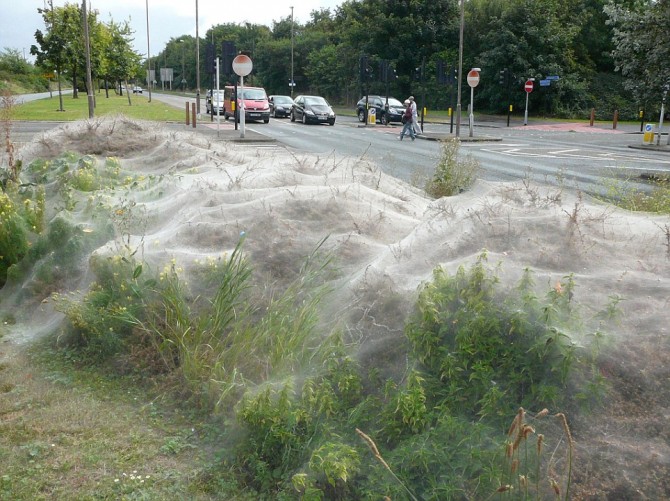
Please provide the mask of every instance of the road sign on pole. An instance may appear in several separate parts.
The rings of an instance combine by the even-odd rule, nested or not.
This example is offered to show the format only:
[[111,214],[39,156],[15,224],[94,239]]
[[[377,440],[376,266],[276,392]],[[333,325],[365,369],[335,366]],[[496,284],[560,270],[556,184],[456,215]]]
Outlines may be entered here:
[[528,108],[529,94],[533,91],[534,83],[535,78],[530,78],[525,82],[524,89],[526,93],[525,111],[524,116],[524,126],[527,125],[528,121]]
[[250,74],[253,68],[253,64],[251,58],[244,54],[240,54],[233,59],[232,64],[232,68],[235,73],[240,76],[240,87],[236,98],[239,102],[239,110],[238,114],[239,118],[241,134],[241,138],[245,138],[245,120],[244,77]]
[[525,82],[525,87],[524,85],[525,92],[530,93],[533,91],[534,85],[533,80],[530,80],[530,79]]
[[253,68],[253,64],[251,58],[244,54],[240,54],[233,59],[232,66],[233,71],[238,75],[242,77],[246,76],[250,74]]
[[467,77],[467,81],[468,85],[472,88],[476,87],[479,83],[480,79],[479,72],[477,69],[473,69],[468,73]]

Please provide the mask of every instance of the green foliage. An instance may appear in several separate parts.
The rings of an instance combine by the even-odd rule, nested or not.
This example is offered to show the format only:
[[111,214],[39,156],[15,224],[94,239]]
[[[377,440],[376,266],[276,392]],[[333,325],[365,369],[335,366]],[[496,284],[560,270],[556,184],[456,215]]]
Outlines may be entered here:
[[0,286],[4,284],[7,277],[7,271],[11,266],[16,264],[21,260],[28,250],[29,246],[29,233],[27,227],[27,223],[21,213],[21,204],[17,208],[17,203],[3,190],[0,194]]
[[86,352],[95,359],[103,360],[123,350],[124,343],[133,341],[130,337],[133,325],[132,320],[141,312],[142,298],[150,294],[154,283],[152,280],[140,281],[142,266],[134,261],[119,255],[111,257],[98,256],[91,258],[91,268],[97,279],[81,300],[75,296],[68,297],[57,294],[53,296],[57,309],[66,315],[71,325],[71,341],[86,348]]
[[606,189],[606,193],[603,198],[610,203],[631,211],[650,212],[662,214],[670,214],[670,179],[664,179],[650,180],[651,189],[647,191],[641,191],[632,186],[632,184],[626,180],[609,179],[603,181]]
[[463,159],[458,159],[458,153],[460,144],[458,140],[446,140],[441,143],[441,152],[437,167],[433,178],[428,181],[425,188],[427,193],[432,197],[437,198],[456,195],[464,191],[472,186],[476,180],[479,169],[479,162],[471,157]]
[[571,300],[573,283],[570,277],[561,287],[560,292],[555,289],[549,291],[544,302],[539,301],[528,288],[528,279],[524,280],[522,288],[500,295],[496,290],[497,278],[485,268],[485,256],[481,256],[469,271],[461,267],[453,278],[440,268],[434,271],[433,281],[422,288],[419,298],[418,310],[407,326],[407,334],[431,395],[430,406],[438,406],[451,412],[468,413],[471,417],[486,416],[494,420],[511,413],[520,405],[534,408],[558,404],[576,357],[576,346],[564,330],[576,315]]
[[[358,472],[360,461],[359,453],[353,447],[337,442],[335,443],[328,443],[323,445],[313,452],[309,462],[309,469],[318,477],[325,478],[327,482],[332,488],[336,488],[340,484],[346,484],[349,479]],[[335,439],[341,438],[339,437],[332,437]]]

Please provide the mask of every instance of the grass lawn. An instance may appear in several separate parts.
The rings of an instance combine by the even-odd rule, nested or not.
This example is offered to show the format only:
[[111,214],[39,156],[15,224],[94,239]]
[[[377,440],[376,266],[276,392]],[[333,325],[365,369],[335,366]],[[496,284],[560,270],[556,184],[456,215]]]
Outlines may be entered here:
[[[131,95],[131,105],[128,104],[128,98],[125,94],[121,97],[111,93],[108,99],[103,92],[95,95],[96,104],[95,111],[95,116],[101,116],[111,114],[122,114],[132,118],[157,121],[182,121],[184,117],[184,111],[157,100],[148,101],[148,95]],[[63,95],[63,105],[64,111],[59,111],[59,99],[57,93],[53,93],[53,97],[17,105],[12,112],[12,120],[70,121],[88,119],[88,102],[86,94],[80,93],[78,99],[73,99],[72,94]]]

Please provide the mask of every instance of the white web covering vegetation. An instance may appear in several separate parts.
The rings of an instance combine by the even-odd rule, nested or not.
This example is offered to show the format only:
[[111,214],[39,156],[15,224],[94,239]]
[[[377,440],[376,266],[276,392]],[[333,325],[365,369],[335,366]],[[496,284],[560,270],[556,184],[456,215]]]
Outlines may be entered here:
[[[670,326],[670,242],[668,217],[623,211],[567,189],[540,185],[528,180],[514,183],[477,182],[471,190],[457,196],[433,200],[418,189],[381,172],[377,166],[361,159],[295,154],[284,149],[216,142],[195,134],[173,132],[120,118],[67,125],[44,135],[19,151],[25,166],[37,158],[55,158],[68,150],[91,156],[99,166],[114,156],[123,171],[132,173],[134,181],[123,188],[98,191],[90,201],[92,214],[96,204],[123,208],[115,225],[116,237],[93,251],[97,256],[111,256],[124,246],[158,269],[172,261],[182,269],[192,295],[200,294],[197,269],[206,261],[214,262],[232,253],[243,234],[243,253],[249,256],[257,286],[281,289],[296,277],[303,261],[327,237],[322,247],[332,255],[331,292],[323,305],[322,319],[340,325],[349,338],[360,343],[361,357],[396,362],[401,371],[404,321],[416,302],[418,286],[429,280],[438,265],[453,273],[462,265],[468,266],[486,249],[489,264],[500,267],[501,282],[513,285],[527,267],[534,271],[536,283],[546,290],[572,274],[576,284],[574,300],[595,312],[605,308],[613,296],[620,296],[620,319],[606,356],[610,361],[602,369],[613,384],[613,394],[598,417],[574,417],[573,431],[580,454],[603,457],[611,464],[611,478],[646,461],[665,463],[670,456],[668,441]],[[43,304],[37,316],[27,309],[16,314],[23,334],[48,321],[50,327],[59,316]],[[60,287],[84,289],[91,277],[84,272],[75,282]],[[96,232],[96,219],[83,219],[79,223]],[[19,306],[17,289],[10,292]]]

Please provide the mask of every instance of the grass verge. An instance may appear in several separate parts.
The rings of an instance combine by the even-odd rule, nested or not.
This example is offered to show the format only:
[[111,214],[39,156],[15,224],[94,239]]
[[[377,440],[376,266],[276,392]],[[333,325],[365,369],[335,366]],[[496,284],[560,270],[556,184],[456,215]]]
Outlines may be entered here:
[[[127,96],[118,96],[111,93],[109,98],[105,97],[104,93],[96,93],[95,98],[95,115],[99,116],[122,113],[126,116],[137,119],[156,121],[180,121],[184,119],[184,111],[154,99],[149,103],[148,95],[131,95],[131,104],[129,105]],[[80,93],[79,99],[74,99],[71,94],[63,96],[63,105],[64,111],[59,111],[59,99],[56,92],[53,97],[24,103],[16,106],[13,111],[12,120],[65,121],[74,121],[88,118],[88,101],[86,95]]]
[[152,395],[136,380],[78,366],[76,354],[55,349],[48,342],[44,341],[29,350],[4,348],[0,374],[2,378],[0,405],[0,498],[13,500],[68,499],[211,499],[190,481],[206,461],[208,447],[203,447],[202,431],[193,425],[192,418],[178,412],[167,412],[152,401]]

